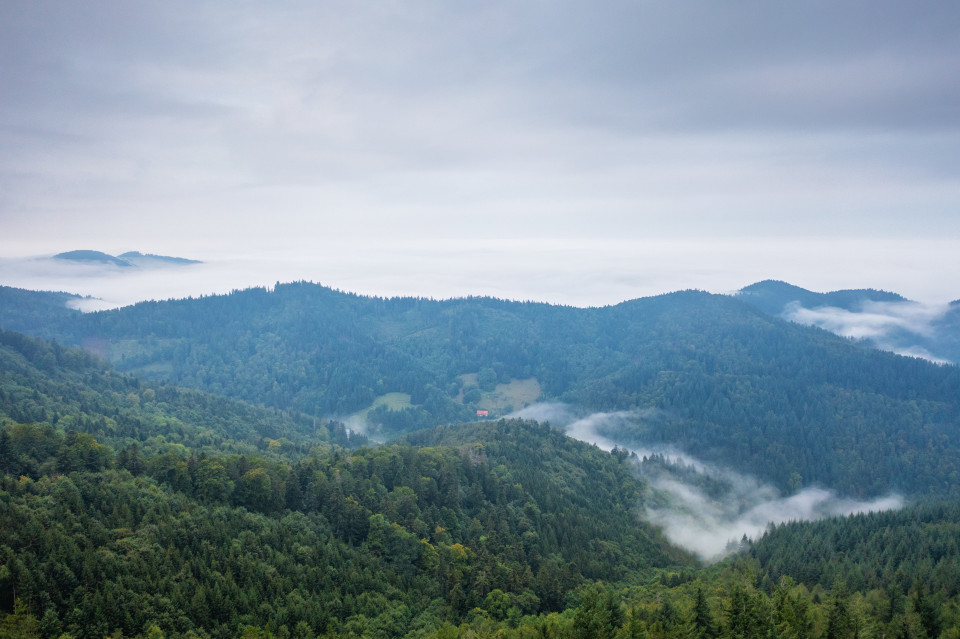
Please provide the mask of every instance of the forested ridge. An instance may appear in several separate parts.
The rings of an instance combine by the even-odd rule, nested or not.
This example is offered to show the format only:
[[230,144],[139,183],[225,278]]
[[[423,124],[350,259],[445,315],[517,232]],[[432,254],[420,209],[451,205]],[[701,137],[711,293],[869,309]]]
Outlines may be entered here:
[[534,421],[504,420],[424,430],[388,446],[359,446],[338,426],[142,380],[116,372],[89,353],[3,331],[0,346],[0,636],[285,637],[774,637],[960,637],[960,519],[955,501],[924,501],[901,511],[776,526],[733,558],[704,569],[638,518],[649,492],[636,472],[636,459],[621,449],[606,453]]
[[[389,636],[404,635],[410,628],[462,622],[469,611],[493,601],[512,617],[562,610],[572,590],[597,578],[636,582],[655,568],[688,560],[636,519],[643,491],[627,457],[607,454],[533,422],[508,421],[458,428],[458,441],[444,444],[446,428],[433,446],[396,445],[350,450],[317,438],[310,447],[269,438],[259,449],[234,439],[212,440],[206,421],[216,419],[217,408],[241,410],[227,399],[193,423],[150,419],[158,400],[134,378],[115,374],[88,354],[6,332],[2,334],[3,377],[0,381],[0,468],[3,472],[0,518],[0,604],[9,613],[24,605],[44,635],[102,636],[115,631],[134,636],[155,627],[164,632],[234,636],[247,626],[312,634],[357,631]],[[275,431],[286,423],[252,407],[237,420],[261,418]],[[162,387],[185,404],[204,395]]]
[[[584,411],[657,411],[661,416],[618,434],[620,442],[640,440],[677,447],[706,460],[738,467],[786,489],[791,477],[865,497],[897,490],[912,494],[956,494],[956,470],[960,465],[960,369],[864,348],[824,331],[783,321],[734,298],[691,291],[629,301],[612,307],[585,309],[480,298],[445,300],[362,297],[303,282],[194,299],[142,303],[113,311],[85,314],[55,308],[56,295],[36,293],[36,299],[17,289],[0,288],[5,326],[86,347],[107,357],[119,370],[301,414],[340,419],[392,391],[410,395],[410,407],[370,411],[384,437],[473,418],[481,392],[514,380],[535,379],[542,390],[541,400],[564,400]],[[504,404],[502,414],[523,406]]]
[[15,423],[48,423],[61,429],[93,434],[104,442],[122,446],[134,443],[149,450],[194,449],[226,450],[247,452],[281,448],[285,450],[306,449],[310,443],[333,441],[345,445],[366,441],[361,437],[348,435],[341,424],[324,422],[292,411],[255,407],[247,403],[159,382],[149,382],[118,372],[93,354],[0,329],[0,400],[4,416]]
[[833,307],[853,311],[862,310],[864,303],[895,303],[909,301],[899,294],[871,289],[860,289],[836,291],[825,293],[818,293],[780,281],[765,280],[743,288],[737,293],[738,297],[772,315],[780,315],[787,304],[794,303],[806,308]]
[[[488,452],[482,441],[465,448],[388,447],[313,454],[293,465],[247,456],[194,456],[178,461],[159,456],[82,455],[81,465],[68,464],[76,448],[95,449],[98,443],[21,426],[3,430],[5,459],[36,455],[38,438],[48,445],[50,457],[33,459],[42,470],[36,477],[6,475],[0,521],[3,568],[0,595],[8,611],[16,597],[44,620],[44,634],[106,635],[116,629],[131,636],[155,624],[166,632],[202,632],[233,637],[246,625],[292,629],[304,622],[312,632],[344,632],[353,629],[391,636],[405,635],[409,627],[461,622],[472,608],[483,607],[492,593],[513,617],[563,609],[570,591],[593,578],[631,582],[672,561],[662,543],[652,540],[634,516],[641,489],[624,460],[595,450],[572,452],[593,474],[558,460],[541,469],[519,468],[513,456]],[[502,423],[497,434],[504,448],[527,436],[578,450],[585,447],[532,424]]]
[[891,589],[902,593],[918,586],[917,578],[925,589],[952,597],[960,593],[960,503],[953,501],[929,500],[903,510],[859,514],[846,518],[829,519],[813,523],[792,522],[778,525],[751,547],[750,553],[763,567],[763,579],[774,584],[784,575],[790,575],[804,583],[830,588],[838,579],[854,590]]
[[806,314],[815,324],[818,316],[829,324],[839,319],[862,336],[859,341],[863,345],[898,352],[908,352],[956,364],[960,362],[960,299],[940,308],[910,301],[897,294],[869,289],[835,291],[827,293],[817,293],[779,281],[766,280],[746,287],[736,294],[737,298],[775,317],[789,317],[803,309],[811,312]]

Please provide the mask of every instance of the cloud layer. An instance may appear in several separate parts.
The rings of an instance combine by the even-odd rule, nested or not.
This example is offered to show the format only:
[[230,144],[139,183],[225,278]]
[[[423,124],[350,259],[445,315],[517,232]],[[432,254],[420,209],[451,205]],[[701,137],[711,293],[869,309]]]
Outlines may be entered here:
[[[603,306],[630,299],[691,288],[731,294],[749,283],[769,277],[801,283],[824,290],[871,286],[895,290],[913,298],[941,302],[958,297],[953,279],[916,277],[919,270],[960,272],[960,254],[949,242],[919,241],[898,260],[889,255],[907,242],[834,240],[817,242],[825,253],[850,255],[849,260],[824,260],[802,240],[658,240],[520,239],[486,242],[464,236],[446,241],[351,241],[337,237],[314,242],[297,239],[289,248],[257,251],[173,252],[169,254],[205,260],[203,264],[169,270],[129,269],[121,271],[92,268],[40,258],[0,258],[0,284],[31,289],[65,291],[104,299],[103,307],[129,304],[146,299],[165,299],[208,294],[306,279],[351,292],[389,297],[401,295],[440,298],[479,295],[581,306]],[[116,254],[132,249],[157,253],[142,245],[124,243],[112,248],[100,244],[72,245],[68,248],[95,248]]]
[[819,327],[845,337],[866,341],[878,348],[907,356],[918,357],[938,363],[950,363],[951,359],[931,353],[922,343],[936,346],[942,338],[943,329],[940,325],[951,309],[950,304],[924,304],[910,301],[896,302],[866,301],[858,311],[834,307],[805,308],[796,303],[788,304],[783,313],[783,318],[800,323]]
[[[272,251],[309,263],[316,254],[343,246],[373,264],[387,255],[416,270],[420,245],[436,257],[448,246],[496,245],[516,264],[528,248],[542,256],[542,242],[559,241],[574,264],[605,259],[607,242],[627,241],[676,267],[678,276],[724,267],[745,244],[792,237],[807,250],[776,253],[766,261],[772,270],[730,283],[730,290],[766,276],[790,280],[822,260],[850,278],[844,285],[905,289],[875,276],[873,249],[823,244],[825,237],[890,240],[886,256],[920,280],[944,281],[958,258],[936,265],[913,239],[942,242],[945,255],[960,255],[960,134],[955,70],[960,66],[960,8],[951,3],[816,2],[774,7],[755,2],[722,7],[710,2],[486,3],[279,2],[263,5],[222,2],[134,4],[113,0],[87,5],[12,0],[0,22],[0,187],[0,255],[24,257],[86,247],[114,253],[129,249],[210,259],[233,252],[270,260]],[[696,241],[725,247],[704,256]],[[704,278],[690,277],[675,287],[700,286]],[[605,272],[614,279],[627,261],[619,261]]]
[[[756,539],[772,524],[794,521],[809,521],[826,517],[900,508],[904,504],[901,497],[893,495],[870,501],[848,499],[824,488],[810,487],[788,496],[781,495],[776,488],[735,470],[707,464],[673,448],[642,444],[643,421],[658,417],[655,411],[630,411],[582,415],[572,406],[560,403],[545,403],[529,406],[513,416],[548,422],[564,430],[571,437],[595,445],[606,451],[615,447],[632,450],[640,457],[666,456],[666,464],[642,465],[652,491],[644,507],[644,517],[661,528],[671,542],[697,554],[703,561],[715,561],[738,549],[742,537]],[[616,441],[618,432],[629,433],[630,442]],[[721,491],[706,491],[703,485],[721,486]],[[685,472],[673,472],[676,466],[682,467]]]
[[783,496],[776,490],[749,477],[727,470],[715,471],[732,489],[721,498],[712,497],[693,485],[665,477],[651,478],[651,485],[660,498],[659,503],[646,505],[645,518],[660,527],[672,542],[695,553],[704,561],[714,561],[738,549],[741,538],[757,539],[773,524],[794,521],[811,521],[827,517],[874,511],[897,509],[903,506],[903,499],[895,494],[870,501],[863,501],[844,498],[832,491],[821,488],[806,488],[793,495]]

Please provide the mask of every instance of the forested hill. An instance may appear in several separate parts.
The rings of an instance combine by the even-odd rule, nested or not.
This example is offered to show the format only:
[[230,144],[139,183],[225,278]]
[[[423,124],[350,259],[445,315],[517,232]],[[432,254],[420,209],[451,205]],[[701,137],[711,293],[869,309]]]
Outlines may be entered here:
[[29,291],[0,285],[0,328],[17,331],[27,334],[51,336],[63,330],[63,324],[72,318],[81,316],[81,312],[66,306],[72,301],[82,299],[79,295],[60,292]]
[[[86,434],[119,450],[135,449],[146,454],[201,452],[205,451],[265,454],[269,451],[304,454],[310,447],[326,442],[348,445],[365,442],[347,434],[341,425],[324,423],[300,414],[279,414],[277,409],[258,408],[239,401],[157,382],[145,382],[130,375],[118,373],[100,359],[86,352],[0,329],[0,421],[23,426],[38,443],[50,439],[56,431]],[[37,449],[20,458],[7,458],[7,470],[15,475],[37,473],[37,459],[46,444],[37,443]]]
[[842,290],[823,293],[814,292],[782,281],[765,280],[743,288],[738,293],[738,297],[758,308],[773,315],[780,315],[787,304],[796,303],[806,308],[823,307],[833,307],[851,311],[861,310],[865,302],[893,303],[909,301],[899,294],[871,289]]
[[333,637],[638,637],[735,639],[739,637],[956,637],[960,621],[960,579],[956,502],[930,502],[898,512],[775,527],[734,560],[701,570],[637,518],[652,495],[636,474],[635,459],[623,450],[604,452],[532,421],[502,420],[419,431],[394,444],[347,450],[304,427],[304,421],[228,400],[120,375],[89,354],[10,332],[0,332],[0,637],[292,638]]
[[621,441],[672,444],[700,457],[742,469],[786,487],[791,476],[864,496],[897,489],[909,492],[950,492],[958,490],[952,474],[960,461],[960,369],[860,348],[825,331],[785,322],[732,297],[689,291],[635,300],[611,307],[586,309],[478,298],[439,301],[410,298],[380,299],[347,294],[306,282],[195,299],[143,303],[117,310],[81,315],[64,311],[38,324],[36,314],[5,309],[10,326],[96,350],[122,370],[305,414],[340,417],[370,407],[389,392],[409,396],[409,406],[380,406],[368,414],[381,436],[468,419],[500,392],[500,414],[523,407],[510,398],[510,384],[523,380],[540,395],[530,399],[567,401],[585,411],[656,409],[657,419],[647,419],[617,434]]
[[457,439],[421,446],[402,444],[345,450],[322,430],[302,432],[302,422],[194,391],[147,384],[110,370],[88,354],[4,331],[0,335],[0,636],[135,636],[232,637],[247,632],[265,636],[403,636],[413,629],[421,636],[484,610],[500,619],[562,611],[578,588],[600,579],[633,584],[655,577],[657,568],[692,563],[637,518],[646,494],[629,455],[605,453],[537,423],[513,420],[456,427]]
[[919,304],[897,294],[869,289],[835,291],[827,293],[817,293],[783,282],[767,280],[745,287],[736,294],[739,299],[773,316],[816,326],[858,339],[863,345],[941,362],[960,363],[960,300],[946,305]]

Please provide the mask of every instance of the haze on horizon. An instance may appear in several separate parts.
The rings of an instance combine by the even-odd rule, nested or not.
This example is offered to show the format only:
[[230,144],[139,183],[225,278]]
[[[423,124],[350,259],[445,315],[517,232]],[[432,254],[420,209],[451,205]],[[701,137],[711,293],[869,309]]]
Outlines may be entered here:
[[[363,294],[431,296],[483,295],[596,306],[687,287],[727,293],[761,279],[782,279],[811,290],[876,287],[929,303],[958,299],[951,275],[960,269],[960,84],[960,5],[945,2],[745,3],[721,6],[709,2],[469,3],[278,2],[268,6],[221,2],[133,5],[115,0],[88,5],[12,0],[0,8],[0,284],[66,290],[116,301],[197,295],[303,278]],[[52,271],[31,258],[76,249],[175,255],[208,261],[193,273],[82,277]]]

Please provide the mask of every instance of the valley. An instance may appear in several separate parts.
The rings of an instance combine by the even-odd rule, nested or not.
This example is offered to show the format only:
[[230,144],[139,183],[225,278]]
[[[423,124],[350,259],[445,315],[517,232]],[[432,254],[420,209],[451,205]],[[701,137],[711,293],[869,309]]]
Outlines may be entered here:
[[960,539],[955,525],[960,485],[960,378],[956,367],[879,351],[812,327],[792,323],[733,297],[686,291],[594,310],[478,298],[442,300],[364,298],[301,282],[196,299],[158,302],[87,314],[68,309],[64,295],[0,288],[0,463],[4,472],[0,505],[0,601],[7,626],[37,635],[216,636],[648,636],[665,637],[950,635],[960,619]]

